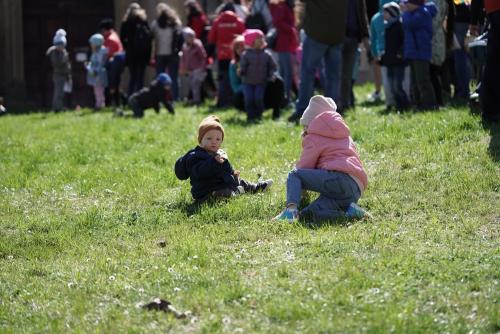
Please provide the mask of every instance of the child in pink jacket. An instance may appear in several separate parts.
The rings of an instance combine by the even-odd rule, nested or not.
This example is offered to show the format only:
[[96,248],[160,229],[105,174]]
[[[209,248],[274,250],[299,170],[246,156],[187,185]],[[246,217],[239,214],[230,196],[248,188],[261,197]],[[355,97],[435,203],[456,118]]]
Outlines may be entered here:
[[[311,98],[308,106],[301,117],[300,122],[304,127],[302,142],[303,149],[299,160],[296,164],[296,168],[289,173],[287,181],[287,207],[277,216],[272,220],[286,220],[290,222],[298,220],[299,216],[311,217],[315,219],[335,219],[340,217],[353,218],[361,218],[370,215],[356,204],[367,185],[367,175],[361,162],[354,143],[350,135],[350,131],[340,114],[336,112],[337,106],[333,100],[317,94]],[[310,190],[319,193],[319,197],[309,205],[299,212],[298,205],[300,204],[302,190]]]

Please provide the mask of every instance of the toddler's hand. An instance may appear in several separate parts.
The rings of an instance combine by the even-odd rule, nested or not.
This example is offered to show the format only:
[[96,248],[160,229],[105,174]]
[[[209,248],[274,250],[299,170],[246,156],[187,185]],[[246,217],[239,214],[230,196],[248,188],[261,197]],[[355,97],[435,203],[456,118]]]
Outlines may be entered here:
[[225,159],[221,156],[220,155],[216,155],[214,158],[217,162],[221,164],[224,163]]

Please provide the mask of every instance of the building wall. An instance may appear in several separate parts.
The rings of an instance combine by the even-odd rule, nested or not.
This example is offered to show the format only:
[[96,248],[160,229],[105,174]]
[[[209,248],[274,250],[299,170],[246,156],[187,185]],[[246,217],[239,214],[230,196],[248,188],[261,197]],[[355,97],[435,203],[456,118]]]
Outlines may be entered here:
[[[24,94],[23,84],[24,82],[24,71],[23,62],[24,56],[23,51],[22,2],[18,0],[0,0],[0,95],[9,97],[22,98]],[[6,103],[10,102],[7,98]]]

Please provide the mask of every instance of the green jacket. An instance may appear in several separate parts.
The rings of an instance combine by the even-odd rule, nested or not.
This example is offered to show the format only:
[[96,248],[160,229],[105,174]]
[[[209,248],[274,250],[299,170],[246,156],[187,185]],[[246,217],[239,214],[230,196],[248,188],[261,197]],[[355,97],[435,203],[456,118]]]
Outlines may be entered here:
[[344,41],[346,24],[347,0],[302,0],[305,4],[305,11],[303,27],[307,36],[320,43],[331,45],[336,45]]

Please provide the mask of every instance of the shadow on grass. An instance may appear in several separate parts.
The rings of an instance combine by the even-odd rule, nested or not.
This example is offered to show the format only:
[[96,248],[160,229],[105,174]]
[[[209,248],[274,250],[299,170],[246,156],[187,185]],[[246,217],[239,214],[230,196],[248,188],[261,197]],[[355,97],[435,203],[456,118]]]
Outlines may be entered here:
[[483,123],[484,128],[489,130],[491,136],[489,145],[488,150],[489,154],[493,160],[493,161],[498,162],[500,161],[500,124],[498,123],[495,124],[491,123]]

